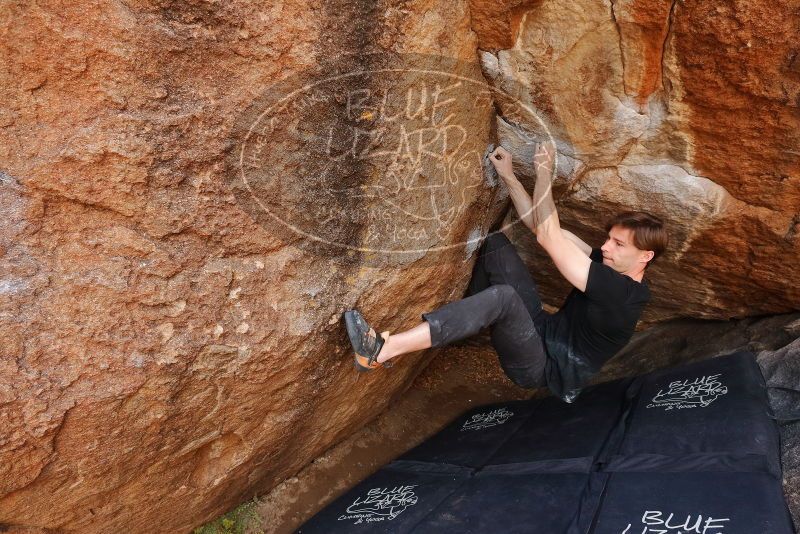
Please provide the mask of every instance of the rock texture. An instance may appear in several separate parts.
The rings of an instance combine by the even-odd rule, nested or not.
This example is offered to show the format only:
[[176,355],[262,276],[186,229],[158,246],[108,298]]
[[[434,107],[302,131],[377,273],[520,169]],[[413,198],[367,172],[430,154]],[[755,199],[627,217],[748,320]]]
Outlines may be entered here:
[[[786,496],[795,524],[800,524],[800,404],[797,399],[800,394],[800,337],[791,343],[775,351],[765,351],[759,355],[759,361],[770,389],[770,398],[775,414],[781,424],[782,460],[784,472],[784,485]],[[794,322],[795,329],[800,332],[800,322]]]
[[[559,2],[488,2],[473,0],[473,25],[479,37],[485,74],[500,89],[511,80],[526,87],[523,95],[514,95],[528,102],[544,120],[557,143],[561,168],[556,186],[562,222],[594,247],[602,245],[605,218],[624,209],[644,209],[665,218],[673,238],[671,250],[654,264],[648,275],[654,298],[644,318],[646,323],[677,316],[726,318],[787,311],[800,307],[800,290],[794,280],[798,277],[800,246],[800,154],[796,143],[800,124],[800,61],[794,36],[800,27],[800,16],[793,1],[702,2],[698,1],[635,0]],[[516,105],[501,106],[500,135],[523,163],[531,140],[546,135],[537,120]],[[564,289],[546,257],[531,240],[527,246],[532,269],[542,272],[543,288],[551,303],[558,306]],[[522,242],[527,230],[514,227],[515,237]]]
[[[121,2],[5,2],[0,9],[2,79],[0,105],[0,427],[0,529],[93,533],[173,533],[186,531],[289,476],[370,419],[407,386],[418,369],[414,364],[389,374],[359,376],[353,371],[349,344],[340,322],[342,310],[357,306],[380,327],[394,331],[418,321],[420,314],[458,296],[470,274],[468,243],[421,258],[394,256],[384,265],[356,246],[366,241],[364,225],[340,224],[340,258],[290,241],[272,224],[259,220],[238,200],[227,157],[239,147],[237,120],[277,81],[299,73],[298,81],[315,79],[306,69],[327,62],[343,70],[364,65],[355,53],[384,52],[383,67],[404,66],[390,59],[400,53],[427,53],[472,62],[482,83],[466,4],[432,0],[369,2],[338,0],[317,5],[296,0],[276,3],[136,0]],[[448,177],[446,195],[436,197],[450,233],[430,236],[426,244],[451,243],[484,233],[503,205],[492,201],[498,189],[483,183],[479,155],[489,142],[492,102],[457,100],[442,108],[470,133],[464,162],[448,160],[440,175],[423,166],[430,179]],[[261,130],[258,166],[285,163],[291,154],[285,133],[297,141],[312,129],[295,120],[292,132]],[[375,196],[355,201],[345,195],[327,228],[365,206],[379,206]],[[343,102],[328,102],[329,116],[315,116],[303,100],[294,116],[310,121],[335,118]],[[276,195],[299,192],[291,187],[308,178],[296,167]],[[298,218],[325,193],[308,186]],[[339,158],[342,181],[357,169],[356,157]],[[407,138],[404,162],[420,152]],[[378,121],[363,108],[354,121]],[[403,207],[421,211],[431,206],[421,202]],[[393,212],[388,219],[402,223],[406,216]]]
[[[30,2],[18,0],[0,6],[0,338],[0,525],[20,532],[183,532],[287,478],[370,419],[406,388],[427,355],[409,356],[407,365],[391,373],[358,376],[353,372],[339,314],[356,305],[380,328],[395,331],[414,325],[422,313],[462,295],[479,237],[502,216],[507,202],[495,180],[480,173],[483,148],[498,134],[527,162],[532,140],[550,131],[559,143],[558,193],[563,221],[590,242],[600,242],[599,220],[623,207],[651,209],[667,218],[675,236],[675,247],[653,267],[649,322],[679,315],[727,317],[798,309],[798,155],[796,146],[799,64],[793,43],[798,18],[791,2],[608,2],[389,0],[282,1],[273,3],[157,0]],[[557,304],[557,275],[544,269],[537,277],[550,301]],[[495,92],[479,90],[472,77],[479,48],[482,70]],[[462,84],[429,73],[454,69]],[[524,246],[534,269],[549,263]],[[294,89],[285,99],[267,88]]]

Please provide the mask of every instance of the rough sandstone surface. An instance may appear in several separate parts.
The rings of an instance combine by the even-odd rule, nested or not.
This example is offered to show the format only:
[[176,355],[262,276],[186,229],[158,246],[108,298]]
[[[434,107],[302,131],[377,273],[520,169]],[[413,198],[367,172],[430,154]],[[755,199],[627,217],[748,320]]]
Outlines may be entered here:
[[[543,117],[558,145],[561,170],[556,186],[562,223],[596,247],[604,240],[603,222],[611,214],[626,209],[645,209],[663,217],[673,234],[672,249],[654,264],[648,277],[654,297],[644,318],[647,323],[677,316],[724,318],[797,310],[800,296],[797,283],[800,249],[800,153],[796,142],[800,124],[800,72],[796,36],[800,23],[796,2],[722,2],[638,0],[558,2],[488,2],[473,0],[473,26],[478,34],[485,74],[500,88],[509,78],[528,88],[523,96]],[[501,107],[500,132],[522,162],[531,139],[544,137],[538,122],[514,106]],[[515,241],[524,241],[532,270],[541,272],[542,288],[552,304],[559,305],[565,287],[554,282],[560,278],[525,229],[514,227]]]
[[[798,156],[796,146],[799,60],[791,42],[799,20],[790,3],[604,2],[563,3],[412,0],[250,3],[141,1],[5,3],[1,7],[0,84],[0,501],[0,524],[72,532],[181,532],[284,480],[373,417],[408,386],[426,355],[415,355],[394,372],[356,377],[339,320],[341,310],[358,305],[374,323],[393,331],[413,325],[421,313],[460,296],[470,274],[471,245],[381,264],[364,251],[336,258],[293,241],[243,207],[228,174],[237,119],[273,82],[334,57],[366,51],[438,54],[470,62],[479,48],[485,78],[538,109],[560,146],[557,192],[564,223],[595,245],[602,237],[599,221],[623,207],[650,209],[670,220],[675,246],[653,269],[649,322],[675,316],[723,317],[780,312],[798,308]],[[447,167],[450,189],[432,200],[447,232],[429,238],[426,245],[462,241],[485,231],[502,214],[494,186],[460,181],[460,166]],[[524,163],[539,126],[500,97],[496,129]],[[460,115],[471,134],[465,168],[474,170],[474,151],[492,139],[493,102],[481,102]],[[521,231],[516,238],[551,304],[559,304],[557,277]],[[362,244],[370,238],[365,225],[342,224],[331,230],[347,244]],[[267,192],[298,204],[299,217],[320,206],[290,187]],[[365,167],[345,160],[337,177],[363,185]],[[432,206],[421,201],[388,218],[401,225]],[[359,203],[339,196],[332,216],[348,218]],[[302,111],[310,124],[335,117],[339,101],[315,117],[313,107]],[[263,146],[293,150],[283,137],[265,132]],[[370,399],[368,411],[356,406],[355,399]],[[265,149],[261,165],[274,157]]]
[[[434,265],[422,266],[404,258],[380,267],[360,254],[337,261],[321,252],[297,246],[251,216],[236,199],[225,167],[236,119],[275,81],[342,54],[369,52],[424,52],[472,62],[481,81],[466,3],[426,1],[338,2],[283,2],[5,2],[0,10],[2,33],[0,243],[0,525],[84,533],[184,532],[285,479],[378,413],[411,382],[419,367],[411,364],[389,374],[357,375],[340,319],[343,310],[357,305],[372,322],[392,331],[417,321],[421,313],[459,296],[469,276],[470,251],[465,245],[440,253]],[[452,216],[442,243],[485,232],[503,205],[491,201],[499,188],[456,182],[439,208]],[[489,140],[493,109],[490,100],[467,108],[458,100],[449,107],[471,135],[467,143],[484,149]],[[343,243],[358,244],[365,238],[361,227],[341,224]],[[266,133],[264,142],[286,148],[285,139]],[[305,201],[310,209],[322,192],[308,188]],[[266,166],[283,155],[264,152],[259,163]],[[357,66],[358,59],[343,58],[342,68]],[[430,206],[421,203],[404,207],[421,211]],[[460,213],[446,212],[459,201]],[[477,154],[467,165],[481,165]],[[337,218],[353,214],[340,208]],[[302,182],[298,172],[287,179]]]

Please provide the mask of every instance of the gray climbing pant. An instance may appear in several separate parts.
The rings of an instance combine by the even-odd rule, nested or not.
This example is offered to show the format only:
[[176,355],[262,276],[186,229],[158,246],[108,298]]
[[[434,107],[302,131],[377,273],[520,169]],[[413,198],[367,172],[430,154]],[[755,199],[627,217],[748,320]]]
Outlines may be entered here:
[[503,233],[491,233],[481,246],[465,298],[445,305],[431,312],[423,313],[422,318],[430,324],[432,347],[439,347],[475,335],[484,327],[489,327],[492,345],[498,355],[501,366],[508,377],[517,385],[526,388],[537,388],[545,385],[544,372],[547,355],[541,335],[543,324],[548,315],[543,309],[534,280],[513,245]]

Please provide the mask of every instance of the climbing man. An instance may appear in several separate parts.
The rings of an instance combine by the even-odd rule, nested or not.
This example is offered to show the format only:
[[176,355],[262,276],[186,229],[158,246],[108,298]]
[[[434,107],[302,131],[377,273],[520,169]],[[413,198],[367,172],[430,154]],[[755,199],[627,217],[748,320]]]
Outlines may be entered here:
[[491,341],[505,374],[516,384],[525,388],[547,387],[566,402],[574,401],[581,389],[603,364],[628,343],[644,307],[651,297],[644,279],[645,269],[668,247],[668,235],[661,220],[647,212],[631,211],[618,214],[606,223],[607,238],[601,248],[593,248],[572,233],[561,228],[551,190],[555,149],[551,142],[538,145],[534,160],[536,179],[533,197],[529,196],[513,173],[511,153],[500,146],[491,153],[489,159],[508,189],[517,212],[550,257],[558,270],[574,287],[556,314],[544,312],[534,280],[508,238],[500,232],[489,234],[481,246],[465,298],[422,315],[423,322],[410,330],[392,335],[388,331],[378,334],[356,309],[344,312],[346,328],[355,353],[355,368],[360,371],[371,371],[404,354],[433,347],[440,347],[476,334],[484,327],[490,327]]

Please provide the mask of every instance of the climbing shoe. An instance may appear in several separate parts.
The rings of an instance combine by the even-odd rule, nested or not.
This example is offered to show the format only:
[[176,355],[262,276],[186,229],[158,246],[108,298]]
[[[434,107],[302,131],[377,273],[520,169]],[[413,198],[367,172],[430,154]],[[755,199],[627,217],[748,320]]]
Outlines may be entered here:
[[[388,340],[390,333],[387,331],[379,335],[369,325],[360,313],[356,310],[349,310],[344,313],[345,323],[348,335],[355,353],[354,360],[354,366],[358,372],[364,372],[369,371],[385,365],[378,362],[377,358],[384,343]],[[390,367],[387,361],[385,367]]]

